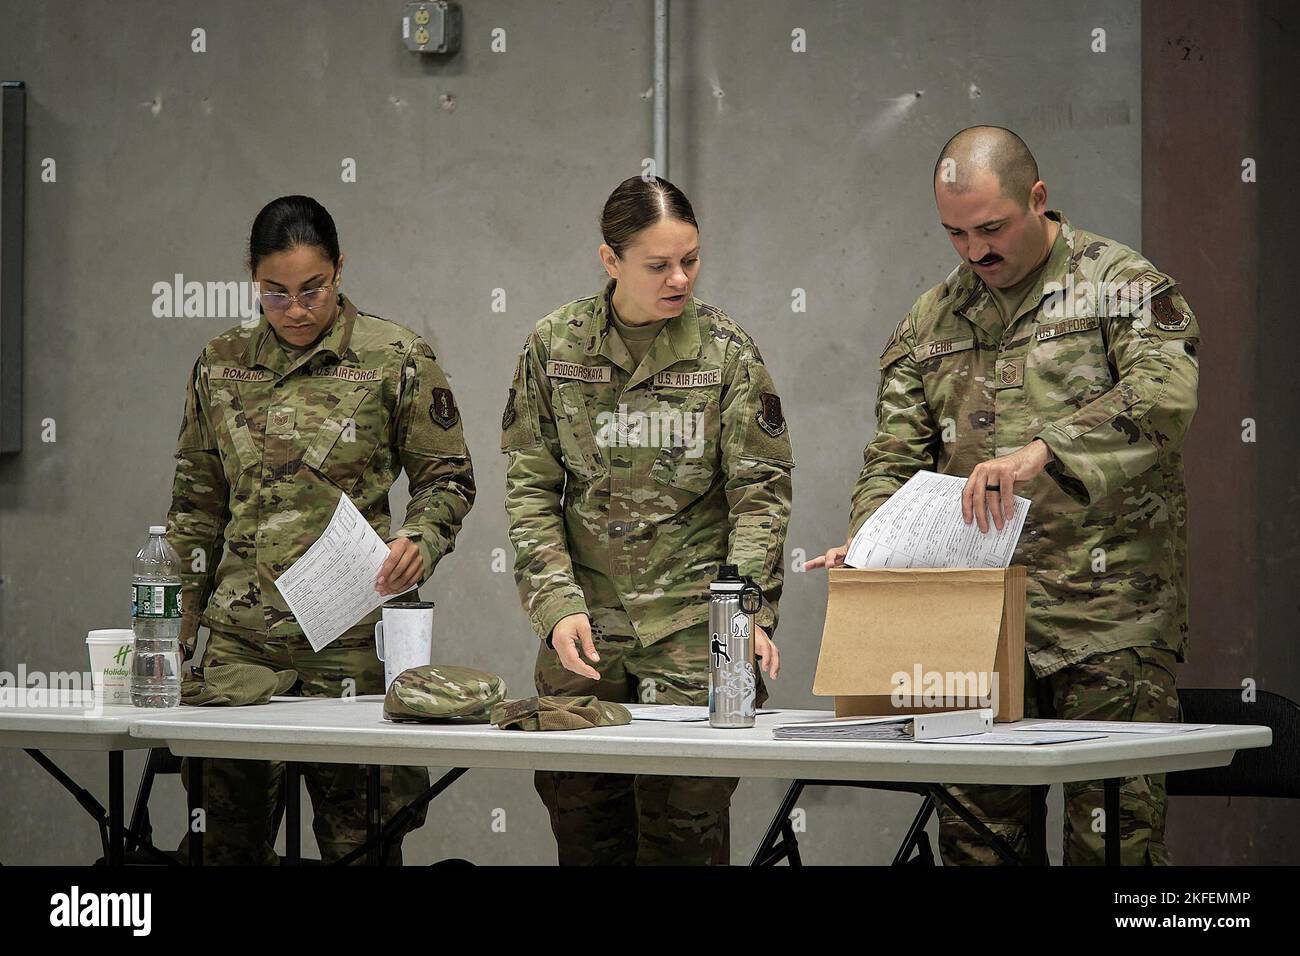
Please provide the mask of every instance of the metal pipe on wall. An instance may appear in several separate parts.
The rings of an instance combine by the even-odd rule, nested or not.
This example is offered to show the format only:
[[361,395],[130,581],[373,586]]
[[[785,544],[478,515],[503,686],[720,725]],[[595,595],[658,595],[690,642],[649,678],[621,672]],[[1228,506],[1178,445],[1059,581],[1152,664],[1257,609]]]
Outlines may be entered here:
[[669,55],[668,44],[669,0],[654,0],[654,67],[653,90],[653,155],[656,176],[668,179],[668,152],[669,89],[668,72]]

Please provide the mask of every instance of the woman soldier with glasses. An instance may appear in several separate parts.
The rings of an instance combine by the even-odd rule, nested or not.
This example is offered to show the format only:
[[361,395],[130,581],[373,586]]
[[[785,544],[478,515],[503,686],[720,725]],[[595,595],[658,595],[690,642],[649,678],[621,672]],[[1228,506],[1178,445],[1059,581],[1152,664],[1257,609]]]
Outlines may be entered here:
[[[180,437],[167,537],[182,559],[182,654],[192,656],[200,623],[210,628],[202,665],[244,663],[298,671],[294,695],[331,697],[383,693],[383,670],[372,641],[376,611],[320,651],[313,651],[274,582],[320,537],[345,493],[390,547],[374,585],[379,594],[399,595],[423,584],[452,545],[476,492],[456,402],[429,346],[414,331],[360,311],[338,290],[343,262],[334,221],[318,201],[288,195],[261,209],[252,225],[247,266],[259,288],[262,319],[252,328],[235,327],[207,343],[190,376]],[[273,848],[283,806],[279,764],[258,761],[206,760],[199,803],[206,811],[205,855],[214,863],[277,863]],[[303,772],[314,811],[314,830],[324,863],[338,859],[365,843],[364,767],[303,764]],[[429,785],[426,769],[384,767],[382,783],[386,819]],[[388,492],[403,468],[409,477],[410,502],[400,527],[391,527]],[[400,837],[389,846],[389,862],[400,862]],[[422,807],[412,829],[425,820]]]

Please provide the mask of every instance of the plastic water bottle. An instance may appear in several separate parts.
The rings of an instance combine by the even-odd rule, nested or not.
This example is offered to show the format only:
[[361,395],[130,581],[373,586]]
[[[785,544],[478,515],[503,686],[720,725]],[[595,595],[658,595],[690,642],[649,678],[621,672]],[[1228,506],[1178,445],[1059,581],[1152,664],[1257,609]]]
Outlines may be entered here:
[[166,708],[179,706],[181,656],[179,647],[181,578],[179,557],[164,537],[166,528],[162,526],[150,526],[148,543],[136,555],[133,571],[132,602],[132,620],[135,644],[131,683],[131,702],[138,707]]

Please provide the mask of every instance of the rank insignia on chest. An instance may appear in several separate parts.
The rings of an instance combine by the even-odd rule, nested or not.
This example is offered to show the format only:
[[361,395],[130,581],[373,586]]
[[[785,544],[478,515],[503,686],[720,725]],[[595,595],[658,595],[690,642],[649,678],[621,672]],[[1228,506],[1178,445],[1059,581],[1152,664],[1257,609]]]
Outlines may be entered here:
[[786,422],[784,418],[779,397],[772,393],[766,393],[761,394],[760,407],[756,417],[757,422],[762,429],[772,437],[779,437],[786,429]]
[[1023,386],[1023,365],[1020,359],[1005,359],[998,362],[995,373],[996,377],[995,387],[999,389]]
[[296,417],[296,409],[291,406],[279,406],[272,409],[268,416],[267,427],[267,434],[278,437],[285,437],[292,436]]
[[515,401],[516,395],[516,389],[511,386],[502,419],[502,430],[508,429],[513,424],[516,419]]
[[1190,316],[1176,307],[1173,302],[1170,294],[1165,293],[1158,296],[1151,301],[1151,308],[1154,318],[1155,325],[1163,331],[1176,332],[1184,330],[1190,322]]
[[432,393],[432,399],[429,409],[432,420],[443,429],[451,429],[459,420],[459,413],[452,394],[450,390],[445,388],[433,388]]

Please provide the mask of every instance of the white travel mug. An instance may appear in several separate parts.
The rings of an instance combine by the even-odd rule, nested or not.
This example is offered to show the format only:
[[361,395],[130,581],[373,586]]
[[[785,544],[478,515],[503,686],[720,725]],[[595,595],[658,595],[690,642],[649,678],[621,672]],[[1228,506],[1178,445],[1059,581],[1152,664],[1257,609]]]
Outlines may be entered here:
[[407,669],[431,663],[433,614],[434,602],[391,602],[382,607],[382,620],[376,623],[374,631],[378,658],[384,662],[385,680],[385,692],[397,676]]

